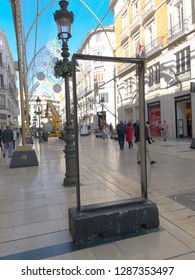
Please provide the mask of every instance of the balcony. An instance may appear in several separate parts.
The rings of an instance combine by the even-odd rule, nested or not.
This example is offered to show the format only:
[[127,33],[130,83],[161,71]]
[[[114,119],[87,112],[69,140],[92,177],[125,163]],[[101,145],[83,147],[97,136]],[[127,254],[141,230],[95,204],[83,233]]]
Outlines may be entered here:
[[0,68],[4,68],[5,70],[6,66],[5,63],[1,62],[0,63]]
[[154,0],[150,0],[143,9],[143,14],[142,16],[143,24],[150,19],[151,19],[151,18],[155,13],[156,9],[155,5]]
[[146,45],[145,49],[146,57],[147,57],[154,54],[155,53],[159,51],[163,48],[163,38],[161,37],[157,37],[157,38],[153,40],[148,44]]
[[8,91],[8,86],[1,84],[0,85],[0,91]]
[[121,63],[117,68],[117,74],[120,75],[118,74],[123,74],[124,72],[132,70],[130,71],[132,71],[135,65],[134,63]]
[[129,29],[130,28],[126,27],[122,30],[120,40],[122,45],[129,37]]
[[137,14],[133,19],[130,25],[130,33],[132,34],[136,32],[140,27],[141,25],[140,14]]
[[181,22],[180,22],[176,25],[174,26],[170,29],[169,30],[168,35],[169,43],[172,43],[177,40],[181,38],[186,34],[189,32],[188,23],[188,22],[189,21],[185,20]]

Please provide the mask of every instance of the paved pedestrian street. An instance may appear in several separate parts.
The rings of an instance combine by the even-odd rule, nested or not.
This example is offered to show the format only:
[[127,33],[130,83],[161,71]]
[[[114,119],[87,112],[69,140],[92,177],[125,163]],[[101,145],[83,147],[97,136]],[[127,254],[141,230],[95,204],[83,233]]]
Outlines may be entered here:
[[[181,139],[164,141],[157,139],[149,147],[153,160],[158,162],[154,165],[147,164],[148,188],[149,199],[156,203],[159,210],[160,220],[160,228],[135,236],[126,236],[122,238],[111,238],[107,240],[102,240],[85,247],[76,247],[69,232],[68,209],[76,206],[76,188],[61,186],[65,175],[64,142],[56,138],[50,138],[48,142],[39,143],[36,138],[34,146],[40,166],[17,168],[9,168],[10,158],[3,158],[2,153],[0,160],[0,259],[5,260],[28,260],[36,260],[40,259],[51,260],[104,260],[108,259],[115,260],[170,260],[195,260],[195,150],[189,148],[191,140]],[[129,149],[126,142],[124,150],[120,150],[117,140],[97,138],[93,135],[79,137],[79,156],[81,188],[81,206],[95,203],[110,202],[135,197],[140,197],[141,192],[140,179],[140,165],[137,165],[136,154],[137,148],[135,143],[133,149]]]

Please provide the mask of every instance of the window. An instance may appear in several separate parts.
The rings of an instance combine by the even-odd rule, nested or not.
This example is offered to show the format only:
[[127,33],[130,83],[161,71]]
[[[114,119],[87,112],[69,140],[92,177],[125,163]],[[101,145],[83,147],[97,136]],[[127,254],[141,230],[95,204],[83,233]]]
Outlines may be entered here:
[[126,95],[132,94],[133,88],[133,79],[131,76],[129,79],[125,80]]
[[139,0],[135,0],[132,2],[133,8],[132,6],[133,10],[133,19],[134,17],[133,23],[137,22],[139,19],[140,9]]
[[126,44],[122,46],[123,50],[123,57],[129,57],[129,45],[127,42]]
[[0,53],[0,66],[3,66],[2,59],[2,53]]
[[102,88],[104,84],[104,70],[98,70],[94,71],[94,95],[97,96],[98,94],[99,87],[101,87]]
[[151,50],[153,46],[154,42],[154,41],[156,38],[156,31],[155,26],[155,22],[154,20],[146,27],[145,32],[145,42],[146,42],[145,44],[147,48],[147,50]]
[[0,88],[4,88],[4,81],[3,76],[4,75],[0,74]]
[[5,109],[5,96],[0,96],[0,109]]
[[101,40],[101,33],[96,34],[96,35],[95,39],[96,37],[96,42],[100,42]]
[[128,17],[127,10],[122,16],[122,30],[125,30],[127,28],[128,24]]
[[176,74],[178,75],[185,72],[190,71],[191,66],[190,65],[190,47],[189,47],[185,49],[184,49],[176,54]]
[[98,70],[100,71],[95,71],[94,74],[94,81],[96,82],[100,82],[104,81],[104,70]]
[[160,82],[160,64],[158,63],[148,68],[149,80],[149,86],[153,86],[151,85],[156,84]]
[[179,28],[182,29],[183,29],[183,19],[184,21],[183,16],[183,5],[182,1],[180,2],[176,5],[176,14],[177,20],[179,24]]
[[183,6],[183,2],[182,0],[178,2],[177,3],[175,6],[171,7],[170,18],[170,37],[176,34],[182,30],[184,29],[184,17]]
[[107,103],[108,101],[108,93],[100,93],[99,99],[100,97],[100,102]]
[[95,55],[102,56],[103,54],[103,49],[101,48],[96,48],[96,50],[95,48],[93,52],[94,54]]
[[194,25],[195,21],[195,1],[193,0],[192,3],[192,22]]

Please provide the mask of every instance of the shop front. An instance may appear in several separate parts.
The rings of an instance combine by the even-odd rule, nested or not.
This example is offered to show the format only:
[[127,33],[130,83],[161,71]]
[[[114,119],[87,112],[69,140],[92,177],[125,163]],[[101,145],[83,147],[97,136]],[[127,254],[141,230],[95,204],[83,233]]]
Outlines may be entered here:
[[161,114],[160,101],[155,102],[149,103],[147,104],[148,114],[148,120],[150,124],[151,136],[156,137],[160,137],[161,135],[160,127],[161,119]]
[[192,118],[191,99],[191,94],[186,94],[188,95],[184,95],[175,97],[175,104],[176,122],[176,136],[177,138],[186,137],[192,137]]

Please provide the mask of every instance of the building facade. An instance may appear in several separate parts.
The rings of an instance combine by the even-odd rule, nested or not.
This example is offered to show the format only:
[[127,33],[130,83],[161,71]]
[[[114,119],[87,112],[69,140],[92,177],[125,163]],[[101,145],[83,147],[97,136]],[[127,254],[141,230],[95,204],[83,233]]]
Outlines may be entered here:
[[[160,136],[159,125],[165,118],[169,126],[169,137],[195,137],[195,69],[195,61],[194,57],[195,47],[195,0],[122,0],[124,1],[111,0],[110,6],[114,14],[114,22],[116,38],[116,42],[115,55],[126,57],[143,57],[146,59],[145,72],[145,81],[146,119],[151,123],[151,132],[153,136]],[[119,118],[128,121],[136,121],[139,117],[138,84],[135,65],[121,65],[116,68],[118,77],[117,86],[118,91],[117,98],[117,105]]]
[[[106,126],[108,126],[111,122],[114,127],[117,120],[116,111],[116,97],[114,81],[115,73],[115,66],[114,62],[82,60],[79,60],[79,71],[77,74],[77,85],[78,107],[78,114],[79,120],[85,120],[88,125],[97,126],[102,129]],[[80,47],[78,51],[79,54],[100,56],[114,56],[115,38],[114,30],[112,26],[108,26],[110,27],[99,28],[88,33],[84,41]]]
[[16,76],[16,72],[14,67],[14,63],[11,52],[10,51],[9,46],[6,35],[2,29],[0,29],[0,127],[5,128],[6,125],[8,125],[17,127],[18,125],[19,106],[18,105],[18,90],[16,84],[17,77]]

